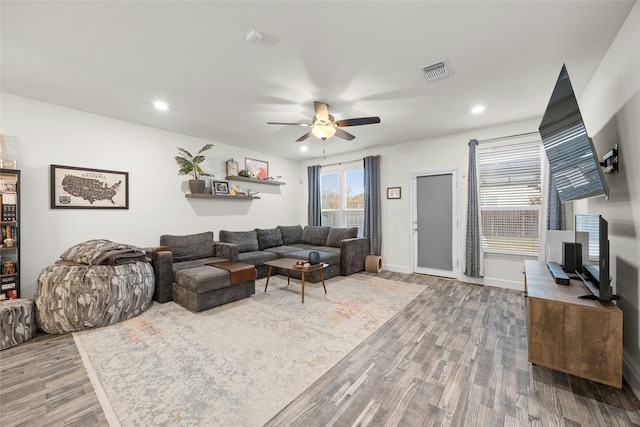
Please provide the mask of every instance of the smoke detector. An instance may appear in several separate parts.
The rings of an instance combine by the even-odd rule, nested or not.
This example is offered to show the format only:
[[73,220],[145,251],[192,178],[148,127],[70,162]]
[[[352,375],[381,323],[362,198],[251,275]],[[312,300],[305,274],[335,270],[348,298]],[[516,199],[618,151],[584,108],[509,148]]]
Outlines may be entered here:
[[263,37],[261,33],[255,29],[253,29],[246,35],[246,39],[249,43],[253,44],[257,44],[261,41]]
[[421,68],[424,75],[428,82],[430,82],[448,77],[450,73],[449,67],[445,60],[426,66]]

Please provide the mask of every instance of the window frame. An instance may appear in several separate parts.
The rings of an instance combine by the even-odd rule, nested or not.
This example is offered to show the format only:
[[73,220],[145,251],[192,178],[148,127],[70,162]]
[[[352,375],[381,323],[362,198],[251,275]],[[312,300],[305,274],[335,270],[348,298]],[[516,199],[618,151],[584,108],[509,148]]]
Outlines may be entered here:
[[[334,165],[321,167],[320,176],[320,184],[321,204],[320,208],[321,214],[321,222],[324,218],[325,212],[338,214],[338,223],[337,227],[346,227],[353,226],[346,223],[346,217],[348,212],[361,212],[362,216],[361,225],[358,225],[358,237],[362,237],[364,232],[364,206],[360,209],[347,208],[347,194],[346,190],[347,186],[347,173],[351,171],[362,171],[363,181],[363,196],[364,194],[364,165],[362,161],[354,161],[356,162],[341,163]],[[325,209],[322,204],[323,198],[323,175],[329,175],[332,174],[338,174],[338,185],[339,205],[338,209]],[[323,221],[321,225],[325,225]]]
[[[546,213],[548,201],[548,194],[547,187],[548,183],[547,172],[547,164],[541,140],[519,142],[514,139],[506,139],[506,140],[489,144],[484,147],[479,146],[477,159],[478,183],[478,207],[480,215],[480,221],[483,222],[483,212],[490,211],[512,212],[517,211],[537,211],[538,220],[537,233],[537,249],[533,250],[529,250],[513,248],[498,248],[486,246],[486,241],[484,231],[482,229],[482,251],[486,254],[491,254],[523,257],[539,257],[545,244],[546,238]],[[540,203],[528,205],[482,205],[481,197],[483,180],[481,164],[481,150],[502,149],[519,146],[530,147],[537,145],[539,156],[539,178],[533,184],[538,185],[540,189],[539,193]]]

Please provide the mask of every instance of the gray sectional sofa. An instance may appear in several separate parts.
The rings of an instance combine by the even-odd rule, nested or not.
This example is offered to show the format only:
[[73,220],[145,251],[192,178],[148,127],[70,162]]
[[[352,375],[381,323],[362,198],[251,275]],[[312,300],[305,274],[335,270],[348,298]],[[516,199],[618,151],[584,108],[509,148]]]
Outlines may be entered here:
[[[164,302],[173,300],[173,289],[176,271],[185,269],[199,267],[207,263],[224,260],[235,261],[255,265],[258,278],[266,277],[268,270],[265,261],[286,257],[307,260],[311,250],[319,252],[321,261],[329,265],[322,271],[325,279],[340,275],[348,275],[364,270],[365,259],[369,252],[369,238],[357,238],[357,227],[343,228],[324,226],[297,226],[280,226],[270,229],[258,229],[247,231],[219,231],[219,241],[214,241],[213,232],[208,232],[185,236],[164,235],[160,237],[160,246],[156,248],[147,248],[147,254],[151,259],[156,278],[155,301]],[[320,275],[312,273],[305,274],[305,280],[316,282],[320,280]],[[301,273],[291,270],[291,277],[299,277]]]

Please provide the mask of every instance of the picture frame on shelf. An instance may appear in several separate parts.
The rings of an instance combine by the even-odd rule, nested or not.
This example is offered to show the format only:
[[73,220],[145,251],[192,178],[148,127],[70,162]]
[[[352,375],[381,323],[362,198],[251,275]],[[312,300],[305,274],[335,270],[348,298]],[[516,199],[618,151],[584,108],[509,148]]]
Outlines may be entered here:
[[224,181],[212,181],[212,186],[213,194],[218,195],[229,195],[229,186],[228,182]]
[[401,187],[388,187],[387,190],[387,199],[401,199]]
[[268,162],[260,160],[248,158],[245,158],[245,169],[250,177],[258,179],[265,179],[269,177]]
[[128,172],[59,165],[50,165],[50,209],[129,209],[129,176]]

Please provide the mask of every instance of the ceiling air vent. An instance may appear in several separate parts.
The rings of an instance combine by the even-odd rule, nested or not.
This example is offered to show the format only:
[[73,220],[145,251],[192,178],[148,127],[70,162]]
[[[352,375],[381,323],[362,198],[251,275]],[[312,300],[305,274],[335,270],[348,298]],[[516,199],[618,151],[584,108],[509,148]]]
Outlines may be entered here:
[[430,82],[444,78],[449,76],[449,70],[447,65],[445,61],[441,61],[424,67],[423,66],[422,71],[426,79]]

